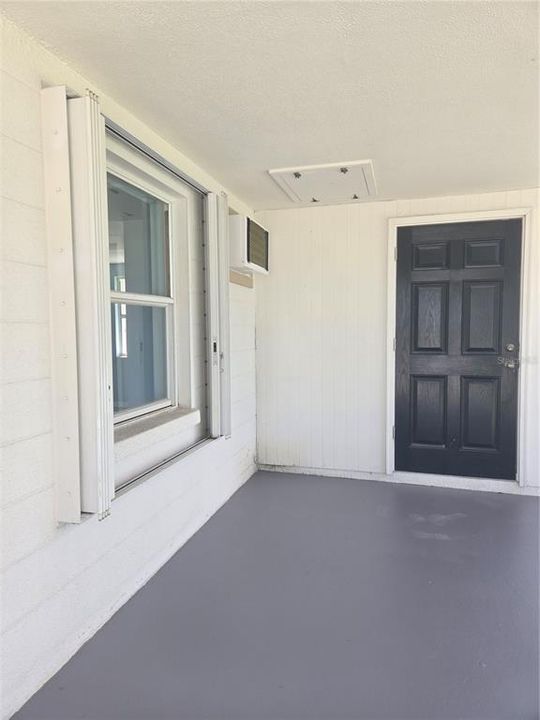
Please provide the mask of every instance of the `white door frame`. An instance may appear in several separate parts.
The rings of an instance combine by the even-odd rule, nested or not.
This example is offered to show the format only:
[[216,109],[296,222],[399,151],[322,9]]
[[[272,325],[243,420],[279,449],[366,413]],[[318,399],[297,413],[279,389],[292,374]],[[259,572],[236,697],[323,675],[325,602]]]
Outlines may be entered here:
[[[396,480],[415,482],[415,478],[431,479],[434,484],[444,484],[453,485],[452,480],[459,482],[470,480],[471,485],[478,486],[478,482],[487,487],[491,484],[504,485],[513,481],[507,481],[434,475],[428,475],[424,473],[402,472],[395,470],[395,442],[394,437],[395,415],[395,344],[396,332],[397,236],[398,228],[410,226],[494,220],[522,219],[522,248],[520,304],[520,357],[527,357],[529,345],[528,331],[529,301],[529,280],[527,270],[529,266],[530,240],[530,207],[489,211],[415,216],[393,218],[389,219],[387,269],[387,399],[386,426],[386,474]],[[526,415],[524,408],[531,400],[526,396],[522,372],[518,378],[518,423],[517,482],[521,487],[525,484],[520,470],[524,465],[525,446],[524,419]]]

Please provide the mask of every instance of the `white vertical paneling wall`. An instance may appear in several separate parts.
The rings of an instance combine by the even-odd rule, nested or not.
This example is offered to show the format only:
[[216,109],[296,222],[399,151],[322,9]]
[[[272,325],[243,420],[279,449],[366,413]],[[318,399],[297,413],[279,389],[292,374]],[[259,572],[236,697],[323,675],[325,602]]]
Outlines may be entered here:
[[[255,349],[254,342],[255,290],[231,285],[232,373],[232,438],[214,441],[119,497],[113,504],[111,517],[101,522],[89,515],[79,526],[56,526],[54,507],[54,473],[52,467],[52,389],[50,359],[49,300],[40,109],[40,85],[66,83],[83,93],[88,82],[41,48],[10,23],[2,23],[1,87],[2,107],[2,272],[1,343],[2,563],[2,662],[1,717],[7,718],[65,663],[69,658],[255,471]],[[180,155],[108,98],[102,98],[110,115],[174,162],[183,163]],[[187,161],[182,167],[219,192],[221,187]]]
[[527,451],[522,468],[523,481],[530,486],[540,485],[539,372],[540,244],[538,232],[538,193],[537,189],[463,196],[296,209],[258,213],[257,217],[270,231],[270,275],[257,278],[257,401],[258,463],[263,466],[385,479],[385,463],[387,335],[387,262],[388,220],[393,217],[467,212],[513,208],[532,208],[525,282],[529,309],[528,346],[522,359],[521,375],[531,399],[524,424]]

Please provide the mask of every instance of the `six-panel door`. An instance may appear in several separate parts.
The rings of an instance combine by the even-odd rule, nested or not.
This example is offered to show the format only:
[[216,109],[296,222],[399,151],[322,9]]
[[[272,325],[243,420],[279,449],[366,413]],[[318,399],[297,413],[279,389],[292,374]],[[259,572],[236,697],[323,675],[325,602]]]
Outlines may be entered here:
[[517,386],[519,358],[519,311],[522,220],[508,220],[407,227],[398,229],[396,332],[396,379],[395,462],[396,470],[506,479],[516,479],[517,419]]

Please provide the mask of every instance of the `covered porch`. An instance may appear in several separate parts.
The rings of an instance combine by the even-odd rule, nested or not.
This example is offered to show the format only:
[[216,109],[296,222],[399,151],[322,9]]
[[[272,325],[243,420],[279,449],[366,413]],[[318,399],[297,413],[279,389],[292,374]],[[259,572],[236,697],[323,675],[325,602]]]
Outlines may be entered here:
[[15,720],[171,720],[176,717],[192,720],[359,720],[428,720],[536,718],[538,706],[538,556],[539,504],[537,498],[258,471],[211,520],[14,716]]

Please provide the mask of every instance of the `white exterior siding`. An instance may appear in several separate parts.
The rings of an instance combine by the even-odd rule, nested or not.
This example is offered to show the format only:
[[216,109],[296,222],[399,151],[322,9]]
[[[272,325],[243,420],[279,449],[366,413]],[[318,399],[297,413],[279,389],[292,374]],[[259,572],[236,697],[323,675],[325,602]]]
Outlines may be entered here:
[[[8,22],[3,24],[2,81],[2,375],[2,628],[3,678],[1,712],[7,718],[68,660],[72,655],[255,471],[255,348],[254,343],[255,291],[231,284],[233,434],[230,440],[220,439],[198,450],[114,500],[111,517],[99,523],[96,516],[87,517],[79,526],[56,526],[52,461],[49,306],[40,118],[40,91],[42,84],[66,83],[82,93],[90,83],[38,46]],[[221,190],[219,185],[112,101],[101,96],[110,116],[213,190]],[[246,210],[233,198],[237,211]]]
[[[56,526],[54,507],[48,278],[41,143],[40,92],[42,85],[64,84],[81,95],[91,83],[28,38],[8,22],[4,22],[1,62],[2,128],[2,302],[1,306],[2,498],[2,717],[7,717],[34,693],[253,473],[256,440],[255,315],[257,311],[258,456],[262,464],[384,478],[385,458],[387,239],[389,217],[520,207],[534,208],[528,269],[530,344],[521,372],[532,398],[539,398],[540,245],[537,226],[538,191],[530,190],[480,195],[268,212],[258,216],[270,232],[270,275],[256,278],[257,310],[254,290],[231,284],[231,336],[232,438],[211,443],[117,498],[110,518],[100,523],[93,515],[77,526]],[[209,175],[104,94],[100,95],[103,112],[212,191],[223,189]],[[526,425],[528,451],[524,470],[529,485],[540,484],[538,403],[530,403]],[[250,214],[238,199],[229,197],[234,210]]]
[[516,208],[532,208],[527,265],[522,280],[527,289],[529,312],[528,346],[521,358],[521,379],[530,398],[525,419],[526,455],[521,472],[527,486],[540,486],[539,372],[540,244],[538,229],[539,193],[536,189],[465,196],[272,211],[257,214],[257,218],[270,230],[270,275],[257,278],[257,382],[258,462],[264,466],[385,479],[385,470],[387,331],[387,255],[389,218]]

